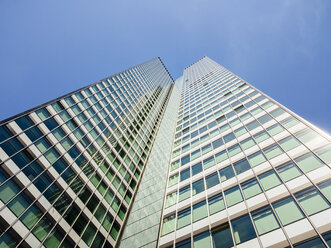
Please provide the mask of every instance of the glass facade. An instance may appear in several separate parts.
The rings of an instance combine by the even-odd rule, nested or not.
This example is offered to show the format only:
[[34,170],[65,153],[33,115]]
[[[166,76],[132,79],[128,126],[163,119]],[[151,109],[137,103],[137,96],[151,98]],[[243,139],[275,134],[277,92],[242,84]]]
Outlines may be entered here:
[[6,120],[0,122],[0,247],[203,247],[329,247],[331,238],[331,169],[331,137],[207,57],[204,57],[185,69],[182,76],[174,82],[161,60],[156,58],[112,76]]
[[331,172],[330,168],[331,156],[330,136],[321,131],[209,58],[206,56],[185,69],[183,76],[184,81],[177,118],[176,131],[174,135],[173,147],[163,210],[163,218],[159,238],[159,247],[248,247],[326,247],[330,241],[331,219],[330,198]]

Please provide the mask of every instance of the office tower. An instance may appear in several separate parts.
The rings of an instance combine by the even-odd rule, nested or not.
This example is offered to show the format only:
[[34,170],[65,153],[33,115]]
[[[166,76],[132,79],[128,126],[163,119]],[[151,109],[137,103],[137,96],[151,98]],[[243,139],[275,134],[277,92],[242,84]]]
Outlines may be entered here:
[[1,122],[0,127],[0,231],[0,247],[211,247],[215,248],[222,247],[326,247],[330,245],[331,215],[330,203],[331,197],[331,137],[287,109],[246,82],[206,56],[185,69],[182,77],[174,81],[159,58],[151,60]]
[[58,247],[115,247],[137,190],[173,87],[173,81],[160,59],[157,58],[78,90],[2,122],[0,128],[1,187],[0,189],[1,233],[0,247]]
[[285,247],[293,245],[297,247],[326,247],[331,245],[331,211],[330,207],[331,193],[331,150],[330,137],[232,73],[205,56],[184,70],[182,91],[167,185],[159,243],[160,247],[201,247],[205,248],[247,247]]

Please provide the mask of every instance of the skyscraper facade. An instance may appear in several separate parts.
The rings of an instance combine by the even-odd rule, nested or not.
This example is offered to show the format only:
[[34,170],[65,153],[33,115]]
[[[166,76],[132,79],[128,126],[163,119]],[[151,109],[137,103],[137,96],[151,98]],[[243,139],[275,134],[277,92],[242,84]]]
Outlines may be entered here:
[[182,77],[174,81],[160,59],[156,58],[71,93],[1,122],[0,127],[0,247],[219,247],[327,247],[331,241],[331,137],[207,57],[204,57],[185,69]]

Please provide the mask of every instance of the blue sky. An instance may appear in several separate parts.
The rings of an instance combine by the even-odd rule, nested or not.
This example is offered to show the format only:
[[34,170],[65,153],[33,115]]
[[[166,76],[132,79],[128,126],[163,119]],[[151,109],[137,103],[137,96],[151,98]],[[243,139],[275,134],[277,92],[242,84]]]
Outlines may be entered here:
[[331,81],[330,77],[331,63],[331,1],[325,0],[251,1],[189,0],[131,0],[68,0],[28,0],[0,1],[0,120],[4,119],[113,74],[154,57],[161,57],[173,77],[179,77],[185,67],[201,57],[206,55],[249,82],[290,109],[324,130],[331,132]]

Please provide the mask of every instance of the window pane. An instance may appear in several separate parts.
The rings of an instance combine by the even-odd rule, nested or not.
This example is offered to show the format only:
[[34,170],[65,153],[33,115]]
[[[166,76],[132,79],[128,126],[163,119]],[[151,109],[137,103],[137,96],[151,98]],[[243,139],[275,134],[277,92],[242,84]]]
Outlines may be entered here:
[[301,170],[305,173],[309,172],[323,166],[323,164],[316,156],[311,153],[308,153],[296,159],[295,160],[295,161]]
[[268,133],[265,131],[261,131],[263,132],[258,133],[253,136],[256,141],[257,142],[259,143],[269,138],[270,137]]
[[273,136],[285,130],[283,128],[281,125],[277,124],[276,124],[268,128],[267,129],[268,133],[272,136]]
[[169,177],[168,187],[172,186],[178,182],[178,174],[176,174],[174,175]]
[[190,169],[189,168],[180,172],[180,181],[183,181],[189,178],[190,178]]
[[162,230],[161,234],[162,236],[174,231],[175,225],[175,215],[173,215],[163,219]]
[[243,192],[244,195],[246,199],[247,199],[256,195],[262,192],[262,191],[256,179],[254,177],[254,179],[247,181],[241,184]]
[[302,175],[302,174],[298,167],[292,162],[288,162],[288,163],[281,165],[277,167],[276,168],[276,169],[280,175],[281,178],[286,182],[291,180]]
[[216,248],[229,248],[233,246],[233,242],[230,228],[228,223],[226,223],[216,228],[211,231],[212,233],[213,247]]
[[190,197],[191,194],[190,189],[190,185],[187,186],[180,189],[179,190],[179,202],[184,200]]
[[216,154],[215,157],[217,163],[219,163],[227,159],[228,157],[226,150],[225,150],[223,151],[222,151]]
[[218,194],[209,198],[208,200],[209,208],[210,215],[211,215],[220,211],[224,209],[225,209],[225,207],[223,197],[221,193],[219,194]]
[[274,209],[282,224],[285,225],[292,223],[298,220],[303,218],[304,216],[293,199],[292,200],[292,196],[282,200],[274,203],[273,204]]
[[205,180],[206,180],[206,185],[207,189],[208,189],[218,184],[219,184],[219,179],[217,173],[218,172],[216,172],[212,174],[207,176]]
[[331,180],[329,180],[318,184],[318,185],[320,188],[320,189],[323,193],[329,200],[330,202],[331,200]]
[[234,163],[233,166],[237,174],[237,175],[246,171],[250,169],[251,168],[248,161],[246,160],[248,159],[243,159],[239,161]]
[[207,169],[215,165],[215,161],[213,156],[208,158],[204,160],[203,161],[203,168],[206,169]]
[[203,201],[197,204],[193,205],[193,222],[197,221],[206,217],[207,217],[208,213],[207,210],[206,201]]
[[306,189],[295,194],[295,196],[301,206],[309,216],[323,210],[329,208],[330,204],[328,202],[314,187],[309,187],[311,188]]
[[326,246],[325,246],[320,238],[314,238],[316,239],[309,240],[293,246],[296,248],[326,248]]
[[168,195],[167,194],[165,206],[166,208],[173,205],[177,202],[177,191],[176,191],[172,193]]
[[244,126],[234,131],[235,135],[238,137],[246,133],[247,133],[247,131],[245,127]]
[[202,164],[200,161],[199,163],[193,166],[192,167],[192,176],[193,176],[201,172],[202,170]]
[[177,223],[177,229],[179,229],[188,225],[191,224],[191,208],[190,207],[183,210],[178,212]]
[[326,163],[331,163],[331,145],[328,145],[328,146],[321,148],[320,149],[316,151],[317,155]]
[[251,220],[248,214],[246,215],[234,220],[231,222],[233,230],[233,233],[236,245],[237,244],[239,244],[256,237],[256,234],[252,225]]
[[263,150],[266,156],[269,160],[283,153],[283,152],[278,145],[273,145],[271,146],[270,146],[264,149]]
[[204,191],[204,181],[205,180],[201,179],[197,181],[192,184],[192,195],[198,194],[199,193],[203,191]]
[[233,177],[234,177],[234,172],[232,166],[230,166],[232,165],[228,166],[224,168],[219,171],[221,179],[222,183],[223,182]]
[[281,122],[281,123],[284,127],[288,129],[289,128],[290,128],[295,125],[299,123],[299,121],[295,118],[291,116],[291,117],[288,118],[282,121]]
[[[179,248],[191,248],[191,238],[190,238],[188,239],[187,239],[183,241],[176,243],[176,246],[174,247]],[[169,248],[172,247],[171,245]]]
[[207,248],[211,248],[211,244],[210,235],[209,231],[207,231],[203,233],[195,236],[193,238],[194,244],[194,248],[202,248],[200,247]]
[[279,225],[277,220],[271,208],[269,206],[252,212],[252,217],[257,230],[258,234],[261,235],[268,232],[276,229],[279,228]]
[[242,195],[238,186],[236,186],[230,189],[225,191],[225,196],[226,202],[228,207],[230,207],[242,201],[243,201]]
[[242,151],[239,145],[237,145],[239,144],[235,145],[229,148],[228,149],[229,156],[231,157],[237,154]]
[[266,161],[266,159],[262,153],[263,152],[258,152],[253,154],[249,156],[248,155],[248,159],[252,167],[254,167]]
[[261,184],[264,189],[264,190],[268,190],[281,184],[281,182],[277,175],[274,171],[275,170],[271,170],[258,176],[260,180]]
[[255,141],[251,138],[248,138],[240,142],[240,144],[242,148],[243,149],[245,150],[255,145]]
[[301,144],[299,141],[292,136],[290,136],[286,138],[279,141],[279,143],[281,147],[284,151],[288,151],[297,147]]
[[294,135],[302,142],[305,143],[310,141],[314,139],[315,138],[319,137],[319,136],[316,132],[311,130],[312,129],[307,128],[307,129],[300,131]]

